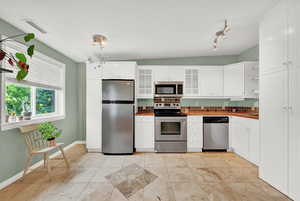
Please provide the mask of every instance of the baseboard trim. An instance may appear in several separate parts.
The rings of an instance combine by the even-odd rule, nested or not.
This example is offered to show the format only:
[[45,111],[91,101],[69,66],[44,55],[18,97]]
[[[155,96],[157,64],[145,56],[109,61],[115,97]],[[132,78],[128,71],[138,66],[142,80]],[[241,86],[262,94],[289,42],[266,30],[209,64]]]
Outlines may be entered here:
[[[6,180],[2,182],[0,182],[0,190],[15,182],[21,178],[23,174],[24,171],[22,171],[20,172]],[[28,171],[28,173],[33,171],[35,169],[43,165],[43,160],[41,160],[31,166]],[[64,149],[65,151],[78,144],[85,144],[85,141],[74,141],[74,142],[64,147]],[[59,155],[60,153],[60,151],[58,151],[50,155],[50,158],[53,158]]]
[[197,152],[195,153],[199,152],[202,152],[202,148],[189,148],[188,147],[187,152],[192,152],[190,153]]
[[136,152],[154,152],[154,148],[136,148]]
[[100,148],[88,148],[87,146],[87,151],[90,153],[102,153],[102,149]]

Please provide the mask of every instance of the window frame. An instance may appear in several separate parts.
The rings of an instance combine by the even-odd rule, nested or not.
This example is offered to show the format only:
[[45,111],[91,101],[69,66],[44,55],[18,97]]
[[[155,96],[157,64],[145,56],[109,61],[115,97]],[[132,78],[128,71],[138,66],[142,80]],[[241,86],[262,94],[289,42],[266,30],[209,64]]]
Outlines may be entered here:
[[[10,78],[6,77],[6,73],[0,73],[1,91],[0,95],[1,103],[1,119],[0,117],[1,129],[2,131],[21,127],[26,125],[42,123],[48,121],[54,121],[61,120],[65,118],[65,84],[66,86],[65,79],[65,64],[62,63],[39,52],[36,50],[33,59],[36,58],[45,62],[51,66],[59,68],[62,78],[62,85],[58,88],[55,86],[46,85],[41,83],[33,83],[29,81],[23,80],[25,81],[17,81]],[[32,120],[25,120],[17,122],[5,122],[6,115],[5,112],[5,101],[6,87],[6,83],[14,84],[31,88],[31,94]],[[36,97],[36,88],[55,90],[55,111],[57,111],[53,113],[41,114],[36,115],[36,103],[35,105]],[[26,46],[18,42],[14,41],[4,45],[18,51],[26,52]],[[0,62],[0,66],[4,66],[4,61]],[[5,37],[0,35],[0,38]]]
[[[32,87],[32,96],[34,96],[35,97],[33,101],[34,101],[32,105],[33,109],[32,108],[33,116],[37,117],[41,117],[52,116],[58,114],[59,110],[58,105],[58,95],[59,91],[54,89],[50,89],[38,87]],[[37,89],[54,90],[55,96],[54,105],[55,103],[54,107],[55,105],[55,111],[51,113],[37,114],[36,111],[36,105],[37,107],[36,102],[37,98],[36,97],[36,91]]]

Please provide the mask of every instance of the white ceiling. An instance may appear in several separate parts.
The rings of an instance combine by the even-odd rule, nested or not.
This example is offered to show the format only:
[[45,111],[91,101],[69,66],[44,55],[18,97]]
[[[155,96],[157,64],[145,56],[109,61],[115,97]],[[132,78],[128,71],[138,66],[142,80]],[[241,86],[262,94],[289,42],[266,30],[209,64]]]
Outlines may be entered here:
[[[11,0],[1,0],[0,17],[24,31],[37,33],[37,38],[45,43],[77,61],[86,61],[88,57],[97,55],[100,49],[92,46],[92,35],[96,33],[103,34],[108,37],[108,44],[104,51],[106,56],[112,59],[131,59],[185,57],[198,56],[231,55],[236,55],[258,43],[258,23],[264,12],[278,0],[84,0]],[[225,17],[229,20],[232,30],[229,34],[227,39],[221,42],[218,51],[212,51],[212,45],[215,32],[223,28]],[[48,34],[39,34],[22,20],[28,17],[48,32]]]

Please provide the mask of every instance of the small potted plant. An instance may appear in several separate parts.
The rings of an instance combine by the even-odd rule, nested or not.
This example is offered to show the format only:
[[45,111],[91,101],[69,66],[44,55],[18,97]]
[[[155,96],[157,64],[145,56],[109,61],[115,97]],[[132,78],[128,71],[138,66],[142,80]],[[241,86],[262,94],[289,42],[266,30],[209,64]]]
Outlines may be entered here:
[[21,115],[19,116],[17,116],[17,121],[22,121],[23,120],[23,116]]
[[11,112],[9,118],[8,122],[9,121],[10,122],[16,122],[16,112]]
[[6,106],[5,107],[5,122],[8,123],[9,121],[9,113]]
[[50,122],[46,122],[39,125],[38,126],[38,130],[42,135],[42,137],[43,139],[48,141],[48,146],[55,146],[56,144],[55,138],[59,137],[61,135],[61,131],[57,128]]
[[28,97],[25,97],[23,101],[23,119],[26,120],[31,120],[32,113],[31,110],[31,105],[29,104]]

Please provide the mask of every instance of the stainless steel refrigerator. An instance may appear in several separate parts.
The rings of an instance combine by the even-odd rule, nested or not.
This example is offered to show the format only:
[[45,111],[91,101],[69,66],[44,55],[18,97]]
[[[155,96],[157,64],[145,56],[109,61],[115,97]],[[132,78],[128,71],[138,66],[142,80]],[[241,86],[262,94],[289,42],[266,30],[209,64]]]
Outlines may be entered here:
[[102,82],[102,146],[102,150],[104,154],[132,154],[134,150],[134,113],[135,115],[134,106],[134,99],[135,85],[134,80],[107,80],[103,79]]

